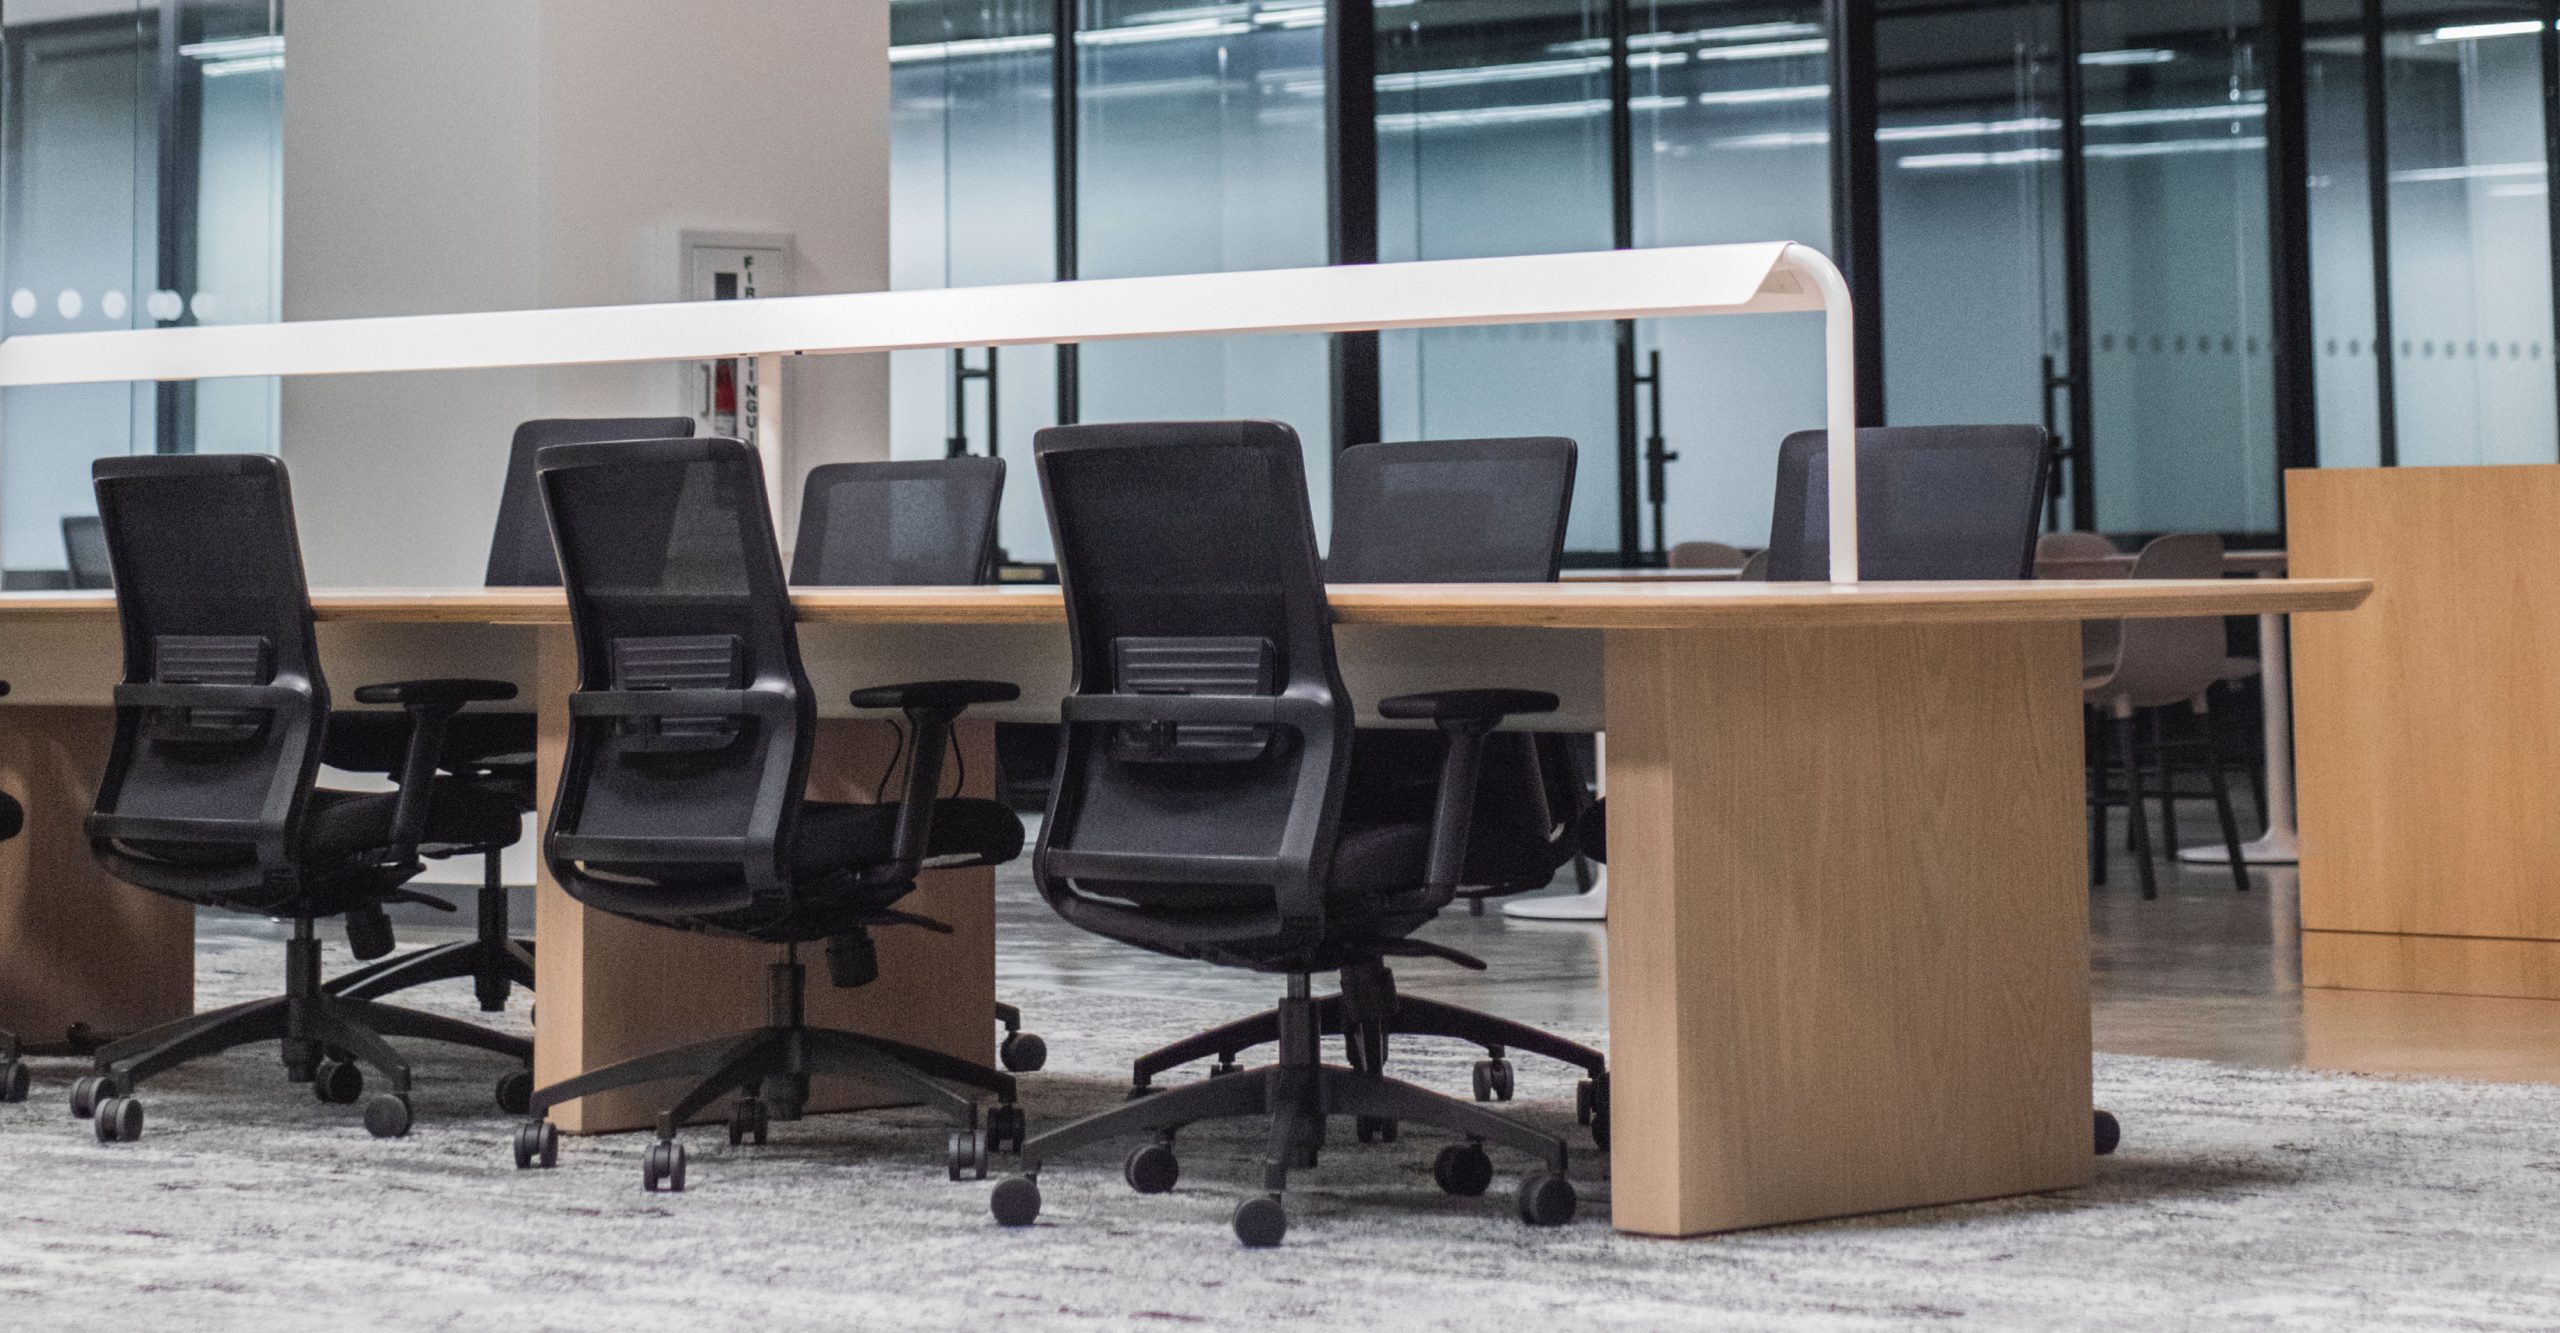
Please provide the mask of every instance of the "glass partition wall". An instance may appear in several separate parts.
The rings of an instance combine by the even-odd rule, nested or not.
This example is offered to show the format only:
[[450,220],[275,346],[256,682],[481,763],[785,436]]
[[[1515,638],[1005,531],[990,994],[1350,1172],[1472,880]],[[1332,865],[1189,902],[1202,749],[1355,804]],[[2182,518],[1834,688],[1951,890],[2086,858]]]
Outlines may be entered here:
[[[280,8],[273,0],[86,0],[82,3],[0,6],[0,311],[0,336],[268,321],[278,318],[283,40]],[[273,451],[278,419],[277,385],[261,379],[162,385],[54,386],[0,390],[0,568],[12,586],[53,586],[64,578],[63,518],[93,512],[87,471],[95,457],[134,452]]]

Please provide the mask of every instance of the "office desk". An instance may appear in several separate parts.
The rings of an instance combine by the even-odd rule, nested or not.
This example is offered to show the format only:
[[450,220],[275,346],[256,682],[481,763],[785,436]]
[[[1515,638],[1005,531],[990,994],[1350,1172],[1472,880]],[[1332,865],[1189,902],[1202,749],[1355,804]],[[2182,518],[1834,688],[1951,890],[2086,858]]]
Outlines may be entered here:
[[[1356,696],[1494,682],[1557,690],[1567,706],[1546,724],[1608,730],[1612,854],[1622,890],[1609,923],[1615,1222],[1630,1231],[1681,1235],[2071,1187],[2092,1179],[2078,619],[2345,610],[2364,600],[2365,581],[2115,581],[2089,583],[1380,585],[1335,588],[1345,675]],[[855,684],[965,674],[1020,680],[1022,702],[972,713],[985,720],[1052,718],[1068,667],[1056,588],[806,590],[798,593],[805,657],[824,707]],[[325,662],[342,695],[361,680],[449,673],[514,678],[539,706],[545,767],[556,765],[571,680],[563,604],[555,590],[316,593]],[[539,905],[540,1078],[623,1055],[637,1027],[682,1021],[711,995],[752,997],[754,957],[589,913],[546,884]],[[117,674],[111,604],[98,594],[0,595],[0,671],[17,685],[2,708],[99,708]],[[0,941],[12,956],[43,948],[43,976],[106,975],[114,956],[96,933]],[[933,992],[983,1059],[992,1037],[980,973]],[[34,826],[77,818],[76,783],[57,783],[31,815]],[[991,926],[975,911],[952,948],[983,955]],[[0,908],[64,890],[0,879]]]

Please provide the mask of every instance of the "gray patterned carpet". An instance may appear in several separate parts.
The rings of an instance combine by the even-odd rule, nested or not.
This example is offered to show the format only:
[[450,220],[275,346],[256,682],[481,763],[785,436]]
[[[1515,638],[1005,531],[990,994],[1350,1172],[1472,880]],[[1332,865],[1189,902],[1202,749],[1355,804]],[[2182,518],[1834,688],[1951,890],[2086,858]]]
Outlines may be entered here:
[[[1008,1233],[986,1220],[986,1185],[944,1181],[937,1128],[914,1112],[832,1117],[778,1127],[771,1147],[733,1151],[717,1131],[696,1131],[689,1193],[650,1197],[638,1188],[637,1139],[569,1142],[558,1172],[517,1174],[487,1090],[501,1065],[474,1055],[426,1053],[417,1133],[402,1142],[369,1139],[353,1114],[283,1086],[263,1049],[166,1076],[145,1090],[152,1124],[140,1144],[101,1146],[61,1109],[75,1061],[39,1061],[36,1100],[0,1110],[0,1329],[599,1329],[1347,1327],[1414,1329],[2017,1327],[2560,1328],[2560,1089],[2289,1074],[2165,1060],[2102,1058],[2099,1100],[2125,1115],[2130,1138],[2087,1192],[1686,1242],[1622,1239],[1607,1228],[1605,1163],[1583,1156],[1584,1219],[1558,1231],[1524,1229],[1506,1211],[1512,1161],[1485,1200],[1448,1200],[1429,1184],[1430,1138],[1335,1151],[1292,1197],[1290,1242],[1278,1251],[1240,1252],[1226,1225],[1257,1144],[1204,1126],[1185,1138],[1183,1187],[1171,1196],[1137,1197],[1121,1183],[1114,1151],[1051,1164],[1041,1226]],[[1036,1127],[1116,1100],[1130,1054],[1221,1016],[1183,1005],[1072,991],[1013,991],[1054,1053],[1025,1095]],[[209,942],[201,989],[207,1002],[269,989],[278,958],[271,945]],[[1567,1072],[1522,1060],[1519,1110],[1561,1128],[1571,1117]],[[1402,1072],[1439,1087],[1463,1086],[1462,1057],[1400,1049]],[[458,985],[419,1002],[460,1013],[468,1001]]]

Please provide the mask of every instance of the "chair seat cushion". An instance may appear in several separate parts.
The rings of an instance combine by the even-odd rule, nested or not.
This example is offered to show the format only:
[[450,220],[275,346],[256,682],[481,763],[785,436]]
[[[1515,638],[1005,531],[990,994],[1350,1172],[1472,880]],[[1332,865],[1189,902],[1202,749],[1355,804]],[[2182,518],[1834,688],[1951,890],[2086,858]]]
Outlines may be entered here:
[[[802,808],[793,850],[792,873],[800,880],[814,879],[836,871],[880,863],[890,858],[899,806],[894,803],[869,804],[809,801]],[[928,868],[998,864],[1018,857],[1025,839],[1024,826],[1011,809],[997,801],[973,798],[948,798],[937,803],[927,848]]]
[[[522,812],[515,802],[478,785],[439,775],[434,784],[420,849],[427,855],[472,853],[513,845],[522,834]],[[304,844],[308,856],[315,861],[342,859],[366,854],[389,844],[398,796],[396,792],[361,793],[322,788],[314,790],[305,811]]]
[[[1325,887],[1329,910],[1357,915],[1385,900],[1405,898],[1422,891],[1428,863],[1431,830],[1427,821],[1387,821],[1346,824],[1337,834],[1335,852]],[[1250,885],[1114,881],[1078,883],[1080,891],[1160,910],[1219,912],[1265,910],[1273,899],[1268,888]]]

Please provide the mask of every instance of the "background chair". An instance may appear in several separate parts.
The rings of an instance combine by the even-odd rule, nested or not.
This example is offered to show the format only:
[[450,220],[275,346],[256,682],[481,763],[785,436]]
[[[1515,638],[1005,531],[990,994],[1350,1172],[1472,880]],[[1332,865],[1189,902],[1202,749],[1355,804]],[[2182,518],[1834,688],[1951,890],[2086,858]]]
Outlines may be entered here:
[[[0,1029],[0,1105],[24,1102],[29,1092],[30,1072],[22,1060],[19,1040],[14,1033]],[[0,843],[13,838],[23,830],[25,819],[24,807],[14,795],[0,792]],[[10,692],[8,683],[0,680],[0,697]]]
[[1667,551],[1666,566],[1675,569],[1739,569],[1747,563],[1748,557],[1738,548],[1717,541],[1689,541],[1675,544]]
[[[924,460],[830,464],[812,469],[805,483],[790,580],[794,586],[953,586],[989,583],[994,571],[997,520],[1006,472],[1002,459],[975,456]],[[1019,1007],[999,1001],[994,1014],[1004,1033],[998,1047],[999,1064],[1014,1072],[1034,1072],[1045,1066],[1046,1045],[1038,1035],[1023,1030]]]
[[[486,569],[486,586],[559,586],[560,578],[534,480],[536,454],[551,444],[609,440],[687,438],[694,432],[691,417],[548,419],[524,422],[515,433]],[[353,998],[375,998],[432,982],[470,977],[479,1006],[488,1013],[503,1010],[513,986],[534,986],[534,942],[510,936],[508,900],[499,853],[493,849],[483,854],[483,877],[475,906],[476,936],[378,962],[330,982],[328,989]],[[437,763],[444,771],[513,802],[521,815],[535,810],[535,715],[529,711],[490,711],[461,714],[448,727]],[[339,709],[332,717],[324,762],[345,771],[393,774],[406,751],[410,721],[401,712]]]
[[[1332,535],[1325,567],[1328,582],[1552,582],[1559,569],[1578,449],[1569,439],[1548,437],[1363,445],[1335,455]],[[1564,734],[1545,732],[1497,732],[1475,739],[1478,772],[1459,896],[1479,911],[1483,898],[1544,888],[1577,852],[1570,834],[1587,801]],[[1606,1108],[1606,1057],[1590,1047],[1493,1015],[1420,997],[1397,996],[1376,1037],[1379,1059],[1390,1035],[1449,1037],[1477,1043],[1487,1052],[1473,1072],[1477,1100],[1509,1100],[1514,1078],[1506,1053],[1514,1047],[1580,1066],[1591,1080],[1590,1105]],[[1349,817],[1369,822],[1429,823],[1438,801],[1452,742],[1437,730],[1362,727],[1354,735],[1344,805]],[[1211,1055],[1228,1071],[1241,1050],[1279,1040],[1279,1012],[1273,1009],[1141,1056],[1133,1067],[1133,1087],[1145,1089],[1157,1073]],[[1343,995],[1317,1001],[1320,1032],[1350,1034]],[[1591,1124],[1596,1142],[1607,1147],[1606,1110]],[[1395,1133],[1393,1124],[1362,1124],[1360,1135]]]
[[[1329,1114],[1433,1125],[1462,1138],[1440,1152],[1434,1177],[1451,1194],[1480,1195],[1493,1175],[1483,1143],[1503,1144],[1540,1160],[1517,1194],[1522,1218],[1549,1226],[1571,1219],[1575,1200],[1564,1143],[1486,1109],[1386,1078],[1379,1068],[1395,997],[1386,957],[1430,956],[1483,965],[1411,935],[1454,897],[1466,853],[1481,739],[1507,715],[1553,710],[1554,696],[1507,690],[1465,690],[1384,700],[1384,716],[1435,723],[1450,739],[1444,782],[1429,820],[1382,820],[1344,804],[1354,708],[1340,681],[1296,433],[1272,421],[1052,427],[1035,444],[1068,611],[1076,691],[1063,703],[1063,751],[1033,870],[1043,898],[1073,926],[1153,952],[1286,976],[1277,1063],[1163,1090],[1045,1134],[1024,1146],[1025,1171],[990,1196],[995,1219],[1019,1227],[1037,1219],[1041,1162],[1078,1146],[1132,1133],[1150,1137],[1124,1164],[1125,1179],[1143,1194],[1171,1189],[1180,1173],[1171,1143],[1179,1128],[1205,1119],[1252,1118],[1268,1122],[1263,1189],[1238,1207],[1233,1226],[1245,1245],[1278,1244],[1288,1224],[1280,1198],[1290,1171],[1315,1166]],[[1349,1067],[1321,1064],[1313,973],[1341,972]]]
[[[2048,561],[2097,559],[2121,555],[2120,551],[2112,540],[2100,533],[2080,531],[2046,532],[2036,539],[2035,558],[2040,569]],[[2093,667],[2111,662],[2115,656],[2120,622],[2109,620],[2088,620],[2081,623],[2084,665]],[[2071,577],[2091,577],[2075,573]]]
[[101,519],[94,515],[64,516],[61,523],[66,552],[69,588],[101,590],[112,587],[112,576]]
[[[2047,438],[2041,428],[2020,425],[1863,428],[1857,432],[1860,581],[2009,580],[2031,578],[2047,467]],[[1767,576],[1772,581],[1816,581],[1829,579],[1827,432],[1812,429],[1790,435],[1781,443]]]
[[[2226,630],[2219,617],[2123,620],[2112,660],[2084,667],[2084,701],[2110,724],[2101,733],[2113,741],[2096,756],[2088,792],[2093,883],[2106,883],[2105,810],[2115,804],[2126,809],[2129,842],[2145,899],[2158,897],[2144,798],[2146,760],[2157,765],[2164,843],[2176,846],[2174,795],[2177,757],[2182,753],[2199,754],[2218,819],[2236,892],[2251,887],[2222,762],[2223,746],[2207,696],[2226,668]],[[2223,574],[2224,545],[2217,534],[2194,533],[2163,536],[2146,545],[2133,564],[2133,578],[2219,579]],[[2177,704],[2191,719],[2192,738],[2181,740],[2165,735],[2165,719]],[[2136,718],[2148,711],[2152,727],[2148,743],[2141,737]]]
[[[364,1108],[366,1128],[384,1138],[408,1132],[411,1068],[384,1038],[415,1037],[486,1049],[529,1064],[530,1043],[454,1020],[323,991],[315,920],[340,915],[359,958],[379,957],[393,947],[385,903],[444,903],[404,889],[429,851],[497,848],[520,836],[514,807],[474,786],[433,774],[447,721],[469,702],[509,699],[513,686],[493,681],[433,680],[362,686],[358,699],[403,706],[411,732],[397,791],[361,794],[316,786],[332,697],[319,660],[285,468],[270,456],[175,455],[100,459],[92,469],[115,574],[125,676],[115,692],[115,737],[87,830],[98,861],[120,880],[201,906],[290,920],[285,995],[183,1019],[100,1048],[95,1073],[74,1085],[70,1105],[106,1143],[139,1137],[144,1118],[134,1090],[158,1072],[255,1041],[279,1040],[288,1081],[311,1084],[321,1101],[347,1104],[363,1094],[362,1063],[389,1082]],[[521,1105],[529,1090],[529,1070],[500,1080],[500,1106]]]
[[[816,720],[757,456],[743,443],[718,439],[559,445],[544,451],[537,474],[563,565],[580,674],[545,854],[556,882],[587,906],[655,926],[782,944],[784,956],[770,966],[768,1025],[753,1031],[621,1062],[538,1090],[514,1144],[518,1167],[555,1165],[558,1141],[547,1108],[605,1090],[678,1079],[690,1085],[661,1118],[643,1162],[643,1188],[683,1190],[687,1168],[679,1128],[734,1092],[730,1142],[764,1142],[770,1121],[800,1117],[810,1077],[854,1078],[926,1104],[960,1126],[949,1138],[949,1175],[984,1174],[991,1151],[1019,1146],[1025,1130],[1012,1076],[928,1048],[806,1025],[800,944],[826,940],[830,981],[859,987],[878,975],[871,929],[899,924],[949,928],[895,909],[925,864],[995,864],[1019,854],[1024,830],[997,802],[935,798],[951,726],[968,705],[1016,698],[1015,686],[987,681],[927,682],[854,691],[854,707],[902,709],[913,731],[904,795],[897,804],[856,805],[805,798]],[[982,1133],[973,1091],[997,1096]]]

